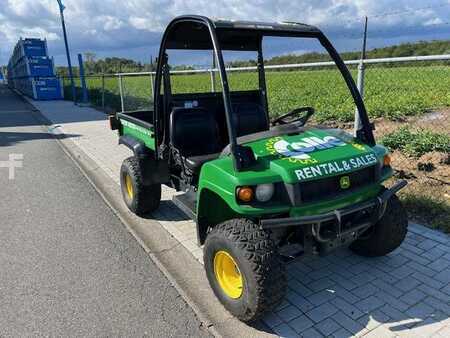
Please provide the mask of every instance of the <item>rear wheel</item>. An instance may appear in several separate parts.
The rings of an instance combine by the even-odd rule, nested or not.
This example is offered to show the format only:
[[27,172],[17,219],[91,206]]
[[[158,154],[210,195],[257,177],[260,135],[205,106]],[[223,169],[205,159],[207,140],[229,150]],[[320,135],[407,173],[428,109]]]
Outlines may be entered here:
[[362,236],[350,245],[350,249],[357,254],[370,257],[383,256],[393,251],[400,246],[406,236],[408,223],[406,211],[397,196],[393,195],[387,203],[386,210],[384,214],[378,222],[361,235]]
[[122,164],[120,175],[120,179],[122,194],[127,207],[135,214],[141,216],[155,210],[159,207],[161,196],[161,185],[157,184],[145,185],[143,179],[143,175],[139,161],[136,157],[128,157]]
[[227,310],[239,319],[246,322],[253,321],[266,312],[276,307],[283,299],[286,288],[285,266],[280,260],[274,244],[267,232],[259,228],[257,224],[245,219],[234,219],[218,225],[209,233],[204,246],[204,263],[207,277],[215,294]]

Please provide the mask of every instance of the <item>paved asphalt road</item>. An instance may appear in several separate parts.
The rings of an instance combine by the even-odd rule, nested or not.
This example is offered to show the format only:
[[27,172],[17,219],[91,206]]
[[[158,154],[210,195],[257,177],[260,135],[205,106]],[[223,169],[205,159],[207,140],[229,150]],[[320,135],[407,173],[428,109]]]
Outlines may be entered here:
[[[74,164],[65,154],[56,141],[49,136],[28,111],[30,107],[17,96],[4,87],[0,87],[0,315],[0,336],[152,336],[156,337],[177,336],[192,336],[199,337],[208,335],[191,309],[132,237]],[[16,169],[14,181],[8,179],[8,169],[1,166],[11,153],[24,155],[23,168]]]

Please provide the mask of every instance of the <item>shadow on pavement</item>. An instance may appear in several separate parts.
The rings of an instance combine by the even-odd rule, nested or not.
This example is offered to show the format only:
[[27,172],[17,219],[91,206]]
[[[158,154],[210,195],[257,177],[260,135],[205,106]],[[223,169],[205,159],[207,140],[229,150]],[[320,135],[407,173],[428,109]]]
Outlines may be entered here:
[[54,135],[49,133],[41,132],[29,133],[31,132],[4,132],[0,131],[0,147],[7,146],[12,146],[26,141],[30,141],[48,139],[52,139],[56,138],[60,139],[78,137],[81,135],[70,134]]
[[190,221],[191,219],[182,212],[183,211],[178,210],[174,203],[170,200],[161,200],[160,205],[157,211],[152,214],[144,215],[143,218],[148,219],[160,221]]
[[[0,85],[0,128],[5,127],[15,127],[22,126],[41,125],[40,121],[30,117],[37,109],[24,98],[5,86]],[[81,122],[102,121],[107,121],[107,115],[90,107],[81,108],[75,105],[70,101],[57,100],[55,101],[35,101],[34,104],[39,109],[41,108],[51,115],[52,124],[75,123]]]

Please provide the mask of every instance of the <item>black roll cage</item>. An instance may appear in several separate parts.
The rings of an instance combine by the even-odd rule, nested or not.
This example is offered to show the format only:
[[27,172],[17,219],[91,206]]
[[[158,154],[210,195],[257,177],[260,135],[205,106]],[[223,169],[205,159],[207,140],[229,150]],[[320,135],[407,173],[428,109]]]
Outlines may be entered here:
[[[213,51],[222,84],[222,90],[226,121],[229,139],[229,147],[233,160],[235,170],[240,171],[252,162],[250,150],[237,143],[236,132],[232,122],[232,108],[227,75],[220,42],[216,31],[234,32],[239,35],[241,31],[256,39],[245,46],[245,42],[241,41],[234,44],[231,39],[223,43],[227,50],[236,50],[257,51],[258,55],[257,64],[259,79],[259,90],[261,91],[263,100],[262,104],[268,115],[268,110],[264,63],[262,49],[262,37],[267,36],[316,38],[327,51],[342,75],[350,91],[358,111],[361,124],[361,129],[357,131],[356,137],[361,141],[371,146],[375,146],[375,140],[372,132],[373,128],[369,120],[365,106],[351,74],[336,50],[326,36],[317,27],[296,23],[270,23],[227,21],[214,21],[205,16],[188,15],[177,17],[170,22],[163,35],[160,47],[155,78],[154,95],[154,109],[153,116],[155,135],[155,155],[157,160],[163,157],[164,147],[160,147],[166,142],[163,138],[165,126],[161,124],[161,116],[162,112],[160,98],[163,71],[167,61],[166,49],[200,49]],[[194,41],[191,46],[190,41],[170,41],[169,36],[173,34],[178,25],[183,24],[201,25],[206,26],[211,40],[209,44],[204,41]]]

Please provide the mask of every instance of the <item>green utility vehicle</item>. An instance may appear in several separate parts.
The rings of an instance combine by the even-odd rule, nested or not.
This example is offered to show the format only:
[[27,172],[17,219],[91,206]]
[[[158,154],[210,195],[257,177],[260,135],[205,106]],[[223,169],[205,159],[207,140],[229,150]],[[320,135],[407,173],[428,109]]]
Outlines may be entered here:
[[[407,184],[402,180],[387,188],[382,184],[393,174],[386,148],[376,144],[362,99],[348,70],[332,45],[317,27],[296,23],[269,23],[214,20],[200,16],[182,16],[176,18],[168,25],[161,42],[154,86],[154,111],[120,112],[110,118],[111,129],[118,130],[120,143],[130,148],[135,155],[123,161],[120,178],[124,200],[131,211],[138,215],[150,213],[159,207],[161,196],[161,183],[185,193],[174,196],[173,202],[197,223],[198,243],[204,247],[204,264],[208,280],[214,292],[227,310],[244,322],[252,321],[279,304],[286,291],[285,262],[302,255],[323,255],[340,246],[348,246],[357,254],[367,256],[387,255],[401,244],[407,232],[407,215],[395,194]],[[271,121],[269,116],[262,43],[265,37],[303,38],[318,41],[328,53],[338,69],[357,108],[360,122],[354,137],[341,130],[307,124],[314,113],[313,107],[300,107]],[[189,93],[172,93],[168,50],[212,50],[220,76],[221,92]],[[258,89],[249,91],[230,91],[222,51],[254,52],[257,57]]]

